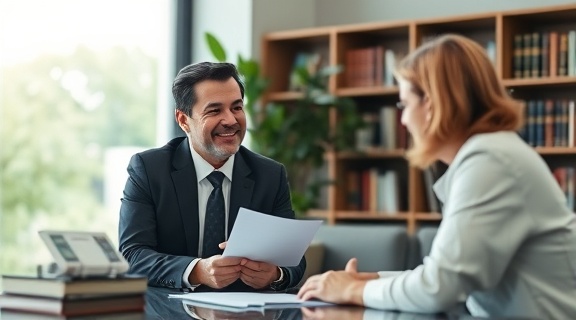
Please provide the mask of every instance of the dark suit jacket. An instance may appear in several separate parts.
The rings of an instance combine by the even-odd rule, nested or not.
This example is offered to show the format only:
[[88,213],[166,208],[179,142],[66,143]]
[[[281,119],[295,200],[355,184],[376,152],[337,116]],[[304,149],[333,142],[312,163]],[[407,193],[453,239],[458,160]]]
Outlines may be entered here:
[[[180,288],[184,286],[182,279],[185,270],[192,260],[198,256],[199,235],[198,198],[197,178],[192,158],[188,138],[180,137],[172,140],[163,147],[142,152],[132,156],[128,168],[129,177],[126,183],[120,211],[119,228],[119,249],[130,264],[130,272],[147,275],[149,285]],[[295,218],[294,212],[291,207],[289,187],[284,166],[277,162],[241,147],[235,157],[230,197],[228,233],[230,233],[240,207],[286,218]],[[288,267],[290,279],[289,287],[297,286],[304,273],[306,264],[304,256],[297,267]],[[228,291],[250,291],[254,290],[239,280],[224,289]],[[266,226],[255,226],[256,230]],[[199,290],[207,289],[200,285]]]

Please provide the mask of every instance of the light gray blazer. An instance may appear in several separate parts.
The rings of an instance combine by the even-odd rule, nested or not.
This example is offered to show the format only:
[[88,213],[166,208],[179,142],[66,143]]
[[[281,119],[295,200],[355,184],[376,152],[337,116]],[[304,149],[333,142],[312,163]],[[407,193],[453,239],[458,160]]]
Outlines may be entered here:
[[423,264],[413,270],[394,274],[382,273],[380,279],[369,281],[364,290],[364,302],[368,307],[419,312],[435,312],[448,309],[463,297],[467,297],[467,305],[473,316],[530,317],[544,319],[569,319],[576,316],[576,216],[567,206],[565,196],[542,158],[512,131],[475,135],[466,142],[442,178],[435,184],[434,189],[440,200],[444,203],[443,218],[429,256],[425,258]]

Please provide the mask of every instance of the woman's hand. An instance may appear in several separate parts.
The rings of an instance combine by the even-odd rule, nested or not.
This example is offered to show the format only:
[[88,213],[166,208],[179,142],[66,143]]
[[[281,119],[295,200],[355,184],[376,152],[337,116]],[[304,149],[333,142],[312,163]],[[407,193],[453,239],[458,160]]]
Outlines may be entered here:
[[357,273],[357,259],[352,257],[348,262],[344,271],[328,271],[322,274],[310,277],[300,289],[297,296],[303,300],[309,300],[314,298],[329,302],[340,304],[350,304],[363,305],[363,290],[367,281],[373,279],[378,279],[377,273]]

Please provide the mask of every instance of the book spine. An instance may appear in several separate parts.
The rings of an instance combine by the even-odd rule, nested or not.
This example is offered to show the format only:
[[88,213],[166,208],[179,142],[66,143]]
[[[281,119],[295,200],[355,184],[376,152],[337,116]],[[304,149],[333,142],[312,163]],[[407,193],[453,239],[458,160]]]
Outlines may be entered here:
[[532,54],[532,34],[530,33],[525,33],[527,34],[523,34],[523,50],[522,77],[525,78],[529,78],[531,74],[532,68],[531,70]]
[[522,34],[516,34],[514,37],[514,41],[513,45],[514,47],[513,51],[514,67],[514,78],[522,78],[523,76],[523,38]]
[[568,112],[569,116],[568,125],[568,130],[567,128],[568,134],[567,143],[569,147],[575,147],[576,139],[576,130],[575,126],[576,116],[576,112],[575,107],[574,100],[570,100],[569,102],[568,100]]
[[360,210],[361,206],[361,188],[360,175],[358,171],[354,170],[347,171],[347,206],[348,210]]
[[544,120],[545,108],[545,104],[543,100],[537,100],[536,105],[536,140],[535,145],[536,147],[540,147],[544,146]]
[[543,77],[548,77],[549,75],[550,63],[549,47],[550,49],[550,33],[544,31],[541,35],[541,55],[540,76]]
[[568,68],[567,72],[568,76],[572,76],[576,75],[576,31],[571,29],[568,33],[568,46],[567,50],[568,60],[567,64],[568,64],[567,68]]
[[534,32],[533,34],[532,32],[531,49],[531,77],[536,77],[534,78],[540,77],[541,59],[542,58],[541,51],[541,39],[540,33],[536,32]]
[[554,103],[552,99],[546,99],[545,104],[544,126],[545,128],[544,146],[551,147],[555,145],[554,141],[555,133],[554,131],[555,113]]
[[559,146],[563,147],[567,147],[568,145],[569,119],[569,101],[566,99],[562,99],[561,107],[561,115],[562,119],[561,120],[562,124],[561,125],[562,129],[561,134],[560,144]]
[[551,33],[550,31],[549,42],[550,46],[549,53],[549,73],[550,77],[556,77],[558,74],[558,56],[559,44],[558,33],[554,31],[552,31]]
[[534,147],[536,144],[536,116],[537,112],[536,107],[536,101],[534,100],[528,100],[527,103],[527,113],[528,115],[526,123],[527,129],[527,134],[528,138],[527,140],[528,144]]
[[561,76],[567,76],[568,74],[568,37],[567,33],[563,32],[559,34],[559,43],[558,66],[558,75]]
[[554,105],[555,105],[554,118],[555,116],[554,123],[554,129],[555,135],[554,142],[554,146],[561,146],[562,142],[562,128],[563,124],[562,113],[562,109],[561,100],[555,100]]

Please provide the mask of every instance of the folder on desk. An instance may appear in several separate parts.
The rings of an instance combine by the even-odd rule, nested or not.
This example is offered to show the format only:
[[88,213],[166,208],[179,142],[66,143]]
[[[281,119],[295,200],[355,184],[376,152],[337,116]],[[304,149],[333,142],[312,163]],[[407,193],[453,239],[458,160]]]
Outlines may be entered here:
[[330,306],[335,304],[317,300],[307,300],[305,301],[298,299],[297,295],[284,293],[261,293],[239,292],[194,292],[183,294],[172,294],[168,296],[171,298],[179,298],[184,300],[183,303],[206,308],[235,312],[256,311],[263,311],[267,309],[297,308],[304,307],[313,307]]

